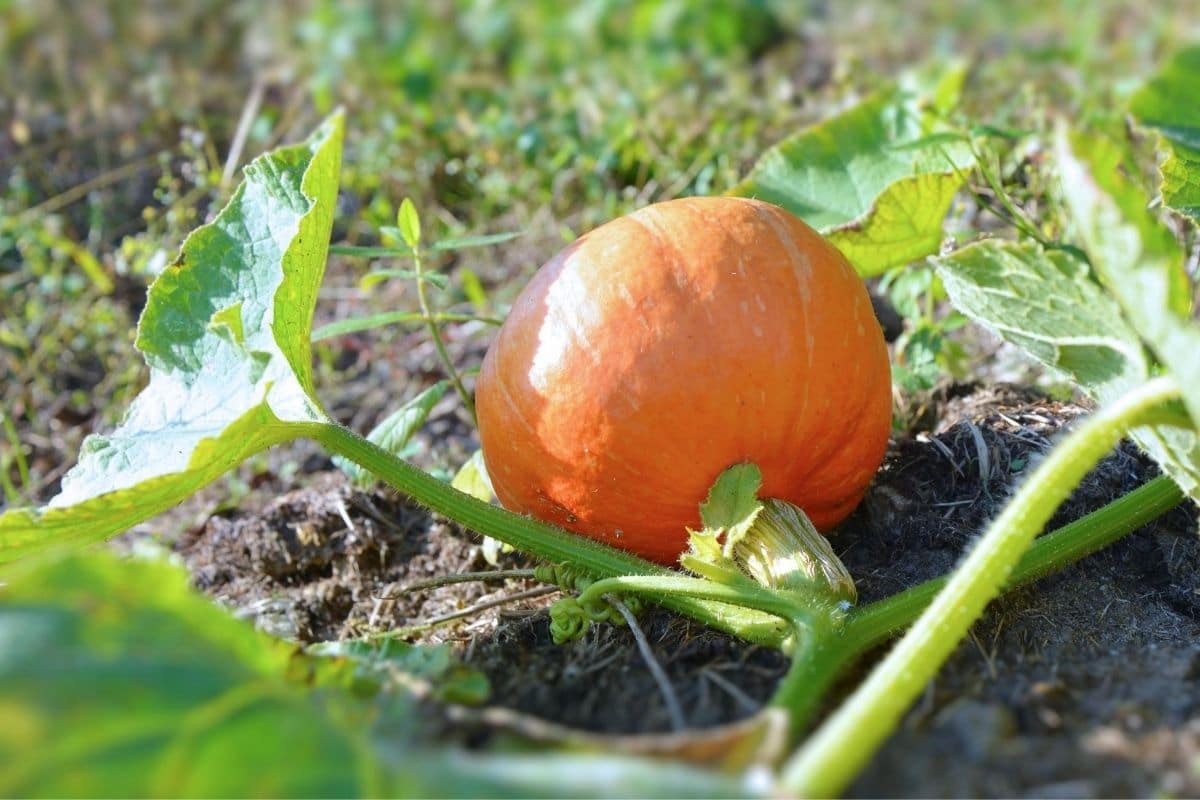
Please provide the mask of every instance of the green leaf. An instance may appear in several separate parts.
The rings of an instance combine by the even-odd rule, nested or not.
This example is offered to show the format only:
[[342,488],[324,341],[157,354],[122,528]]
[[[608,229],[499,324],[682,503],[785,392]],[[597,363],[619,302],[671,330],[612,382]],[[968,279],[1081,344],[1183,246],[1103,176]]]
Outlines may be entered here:
[[[313,342],[351,333],[365,331],[400,323],[425,321],[424,315],[419,312],[386,312],[378,314],[341,320],[321,327],[312,332],[311,338]],[[499,326],[500,321],[483,318],[470,314],[460,314],[439,312],[431,315],[436,321],[464,322],[471,321],[478,321]]]
[[485,674],[462,664],[455,658],[449,644],[426,646],[412,644],[392,638],[320,642],[308,648],[310,655],[342,658],[353,662],[359,669],[359,678],[367,677],[378,680],[385,685],[395,685],[407,691],[419,691],[422,696],[432,696],[441,701],[472,705],[485,702],[490,694],[490,686]]
[[397,217],[397,222],[403,240],[411,250],[416,251],[420,243],[421,237],[420,220],[414,205],[410,198],[405,198],[402,202]]
[[1161,192],[1164,204],[1200,222],[1200,107],[1196,102],[1196,91],[1200,83],[1200,47],[1192,46],[1179,52],[1144,86],[1131,98],[1130,111],[1141,125],[1157,130],[1166,145],[1167,155],[1161,166]]
[[[406,248],[379,246],[331,245],[329,250],[331,254],[368,258],[412,258],[412,251]],[[389,228],[383,230],[395,230],[399,229]]]
[[[387,451],[398,455],[407,445],[409,441],[425,422],[433,408],[444,397],[449,385],[448,381],[439,381],[402,406],[379,423],[365,438]],[[347,474],[356,485],[369,486],[376,478],[359,465],[337,455],[332,461]]]
[[1111,140],[1095,136],[1070,138],[1060,131],[1057,149],[1067,206],[1093,266],[1124,309],[1126,317],[1181,386],[1186,407],[1194,421],[1200,421],[1200,326],[1192,317],[1192,289],[1185,270],[1183,251],[1169,230],[1150,213],[1147,195],[1124,175],[1121,150]]
[[[1035,244],[1022,244],[988,239],[960,249],[936,261],[944,285],[954,306],[1053,370],[1067,375],[1099,404],[1109,403],[1148,380],[1153,370],[1138,335],[1124,317],[1120,303],[1092,279],[1084,262],[1066,250],[1044,250]],[[1174,428],[1161,427],[1135,430],[1133,437],[1192,497],[1200,495],[1200,443],[1193,433]]]
[[712,486],[706,499],[699,508],[704,528],[710,531],[725,531],[723,551],[726,557],[731,557],[734,546],[753,524],[763,507],[757,495],[762,483],[761,472],[756,465],[747,463],[732,466],[723,471]]
[[245,179],[213,222],[197,229],[187,238],[177,259],[152,285],[135,342],[150,368],[149,384],[133,403],[120,427],[109,436],[91,436],[85,441],[78,464],[63,478],[62,491],[45,510],[15,510],[0,516],[0,564],[51,546],[99,541],[176,504],[253,453],[304,434],[308,428],[327,419],[312,386],[309,333],[318,287],[322,278],[337,189],[341,155],[342,121],[340,114],[326,121],[308,141],[263,155],[245,169]]
[[[360,281],[359,289],[366,290],[381,282],[390,279],[417,280],[418,276],[414,270],[377,270],[366,273]],[[449,287],[449,280],[446,276],[438,273],[422,272],[419,278],[443,290]]]
[[967,246],[935,261],[945,287],[954,306],[1049,367],[1072,378],[1095,397],[1106,401],[1147,379],[1148,369],[1139,338],[1122,317],[1118,303],[1090,278],[1087,265],[1064,250],[1046,251],[1034,243],[1022,244],[999,240],[985,240]]
[[513,240],[521,236],[523,232],[517,231],[515,232],[505,232],[472,236],[444,238],[434,243],[430,249],[436,251],[447,251],[474,248],[493,245]]
[[352,795],[372,790],[363,742],[331,714],[321,698],[286,680],[294,665],[294,648],[260,634],[191,590],[185,572],[164,562],[124,561],[104,552],[44,564],[15,575],[0,600],[0,796],[141,796]]
[[469,303],[477,310],[485,310],[488,305],[487,295],[477,274],[472,270],[464,268],[459,271],[459,277],[463,292]]
[[[946,131],[926,101],[927,94],[891,87],[847,110],[789,138],[764,153],[745,180],[730,193],[761,199],[786,208],[828,236],[865,278],[938,251],[942,238],[942,222],[962,182],[962,170],[973,162],[969,150],[959,135]],[[955,81],[946,80],[935,93],[943,104],[952,105],[957,95]]]
[[123,560],[106,551],[19,567],[0,596],[0,796],[93,797],[195,796],[242,797],[372,796],[441,797],[484,796],[752,796],[751,784],[691,767],[600,754],[468,754],[421,744],[422,723],[429,718],[408,689],[433,686],[444,700],[477,702],[486,696],[486,680],[452,660],[448,647],[422,648],[393,641],[332,643],[315,648],[326,657],[308,656],[251,628],[191,589],[185,571],[161,561]]
[[1200,152],[1177,148],[1160,166],[1162,178],[1161,190],[1164,202],[1173,209],[1192,218],[1195,222],[1200,222]]
[[943,332],[937,325],[925,322],[921,322],[913,329],[896,341],[896,362],[893,366],[894,381],[909,391],[924,391],[932,389],[944,372],[939,359],[947,342]]
[[929,173],[900,179],[890,185],[878,196],[870,209],[859,218],[828,230],[825,234],[828,241],[838,248],[864,277],[877,275],[895,266],[906,264],[939,251],[943,237],[942,224],[962,183],[961,173]]

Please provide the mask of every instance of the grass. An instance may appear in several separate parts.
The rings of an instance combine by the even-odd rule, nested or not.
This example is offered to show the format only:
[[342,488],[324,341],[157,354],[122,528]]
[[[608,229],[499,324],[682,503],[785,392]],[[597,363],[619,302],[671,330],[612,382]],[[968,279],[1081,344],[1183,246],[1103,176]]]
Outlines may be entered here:
[[[597,0],[564,14],[554,1],[418,3],[401,13],[383,4],[306,3],[228,8],[211,0],[192,0],[167,7],[99,4],[71,15],[39,2],[0,4],[0,117],[11,120],[0,134],[0,298],[0,402],[28,453],[0,440],[9,499],[45,500],[87,429],[110,427],[143,379],[132,351],[132,332],[148,280],[172,258],[184,235],[229,193],[229,170],[285,139],[294,139],[336,104],[347,107],[350,133],[335,240],[377,245],[379,227],[393,224],[400,198],[412,195],[432,236],[523,230],[521,240],[446,257],[429,266],[458,275],[469,269],[500,311],[535,267],[574,235],[632,208],[674,196],[719,192],[733,184],[766,146],[909,66],[944,57],[966,57],[974,63],[975,103],[967,113],[1012,131],[1039,127],[1044,109],[1072,104],[1083,118],[1125,93],[1168,50],[1199,32],[1186,3],[949,3],[891,4],[622,2]],[[329,268],[328,318],[415,308],[412,292],[391,283],[364,295],[354,289],[364,262],[334,257]],[[391,329],[367,341],[375,363],[358,380],[422,379],[408,335]],[[1040,187],[1023,183],[1022,162],[1039,155],[1001,148],[1000,175],[1018,206],[1052,202]],[[343,377],[348,351],[335,340],[319,348],[320,380],[358,402],[363,392]],[[483,333],[447,328],[464,363],[476,356]],[[467,299],[462,284],[452,280],[447,311]],[[965,234],[971,232],[970,208],[959,209]]]

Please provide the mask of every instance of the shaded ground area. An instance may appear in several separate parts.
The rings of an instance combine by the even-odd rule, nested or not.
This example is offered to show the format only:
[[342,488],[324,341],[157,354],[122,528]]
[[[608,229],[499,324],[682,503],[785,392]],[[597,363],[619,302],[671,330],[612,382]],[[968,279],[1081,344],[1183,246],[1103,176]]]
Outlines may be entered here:
[[[1200,549],[1193,512],[1181,508],[1103,552],[996,603],[851,792],[860,795],[1027,795],[1031,796],[1150,795],[1200,792],[1193,764],[1200,755],[1200,622]],[[282,495],[257,512],[234,510],[213,516],[177,544],[199,587],[274,633],[305,641],[355,636],[420,623],[537,586],[523,579],[459,584],[404,593],[402,587],[435,576],[487,568],[474,537],[384,491],[352,491],[338,473],[324,473],[303,490]],[[897,442],[869,497],[834,540],[867,602],[949,570],[1060,428],[1085,411],[1021,388],[957,386],[937,397],[934,431]],[[628,629],[598,626],[579,642],[560,647],[550,641],[546,611],[551,595],[477,613],[457,622],[412,634],[420,641],[452,641],[465,661],[489,675],[494,705],[573,727],[613,734],[669,730],[667,709]],[[780,655],[732,639],[665,612],[651,610],[640,622],[694,728],[747,717],[764,702],[787,665]],[[1056,527],[1147,481],[1155,469],[1130,446],[1123,446],[1099,467],[1056,517]],[[478,715],[466,734],[475,745],[493,739]],[[524,566],[510,555],[501,566]]]

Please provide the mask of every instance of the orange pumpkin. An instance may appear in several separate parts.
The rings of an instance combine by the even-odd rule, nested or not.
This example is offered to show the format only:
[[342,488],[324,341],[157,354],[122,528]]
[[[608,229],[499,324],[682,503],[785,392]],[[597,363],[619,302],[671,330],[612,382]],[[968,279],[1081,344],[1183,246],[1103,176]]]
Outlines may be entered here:
[[516,302],[485,357],[477,386],[477,411],[485,464],[502,505],[662,563],[673,563],[686,545],[686,527],[700,527],[698,508],[718,474],[735,463],[752,461],[762,470],[762,494],[800,505],[821,531],[836,525],[858,504],[884,455],[892,416],[887,348],[863,283],[841,254],[802,221],[777,206],[742,198],[688,198],[653,205],[599,227],[571,244],[540,269]]

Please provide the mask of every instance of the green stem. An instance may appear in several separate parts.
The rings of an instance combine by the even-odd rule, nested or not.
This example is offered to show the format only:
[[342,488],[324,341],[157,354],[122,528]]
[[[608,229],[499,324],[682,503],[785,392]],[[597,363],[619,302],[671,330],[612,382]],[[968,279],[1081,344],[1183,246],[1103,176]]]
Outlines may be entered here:
[[[807,642],[795,652],[788,672],[778,686],[770,704],[788,710],[793,732],[799,732],[815,712],[825,692],[842,670],[867,651],[883,643],[913,623],[949,581],[949,576],[939,576],[883,600],[849,611],[839,633]],[[1005,589],[1031,582],[1059,570],[1120,539],[1178,505],[1185,495],[1170,477],[1160,476],[1098,510],[1037,539],[1015,567]]]
[[419,249],[414,246],[412,251],[419,307],[437,351],[445,369],[472,421],[476,421],[476,413],[473,401],[466,389],[456,368],[448,353],[441,335],[439,324],[431,310],[428,302],[422,262]]
[[[1160,476],[1098,510],[1037,539],[1014,568],[1006,589],[1034,581],[1065,567],[1113,543],[1155,519],[1179,504],[1185,495],[1175,482],[1167,476]],[[877,602],[855,609],[848,615],[842,634],[846,647],[857,654],[881,644],[914,622],[948,582],[950,576],[939,576]]]
[[[678,577],[678,573],[626,553],[476,499],[431,476],[346,428],[332,423],[315,423],[310,429],[313,438],[328,449],[358,464],[416,501],[472,530],[492,537],[552,563],[568,563],[599,578],[635,575]],[[690,616],[703,623],[756,643],[777,647],[782,644],[787,632],[772,616],[723,603],[678,596],[667,596],[659,601],[661,605]]]
[[809,610],[792,601],[784,594],[750,583],[731,585],[714,582],[706,579],[675,575],[667,576],[628,575],[599,580],[587,587],[579,596],[578,601],[583,605],[600,601],[606,593],[628,593],[648,595],[651,600],[658,602],[671,595],[721,602],[730,605],[752,609],[779,617],[790,624],[799,619],[808,620]]
[[[22,489],[27,492],[31,492],[33,488],[28,464],[24,455],[23,446],[17,433],[14,421],[10,415],[4,410],[0,408],[0,418],[12,452],[11,458],[15,461]],[[14,506],[20,504],[21,494],[11,482],[8,475],[9,459],[4,459],[0,466],[0,477],[4,482],[7,502]]]
[[816,712],[830,687],[843,670],[850,665],[861,652],[848,645],[838,630],[827,627],[812,627],[798,643],[787,671],[767,705],[787,711],[790,736],[797,736]]
[[975,159],[976,165],[980,173],[1004,209],[1010,215],[1010,219],[1006,220],[993,209],[989,209],[998,217],[1014,225],[1018,230],[1036,241],[1044,247],[1049,247],[1051,244],[1042,233],[1012,201],[998,179],[991,171],[982,153],[979,152],[972,140],[968,139],[969,146]]
[[783,791],[804,796],[832,796],[840,793],[898,724],[900,717],[928,683],[993,598],[1012,577],[1013,568],[1052,515],[1092,467],[1132,428],[1154,421],[1156,408],[1179,396],[1178,386],[1169,378],[1157,378],[1126,395],[1116,403],[1098,412],[1065,438],[1035,470],[913,626],[858,689],[785,765],[779,786]]

